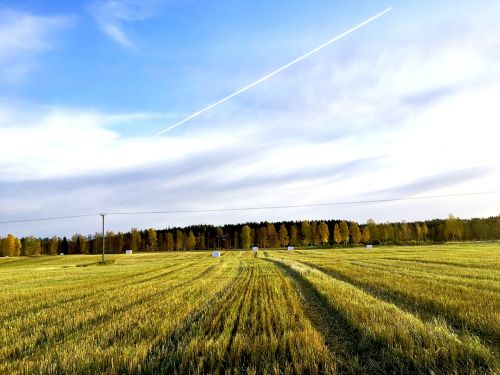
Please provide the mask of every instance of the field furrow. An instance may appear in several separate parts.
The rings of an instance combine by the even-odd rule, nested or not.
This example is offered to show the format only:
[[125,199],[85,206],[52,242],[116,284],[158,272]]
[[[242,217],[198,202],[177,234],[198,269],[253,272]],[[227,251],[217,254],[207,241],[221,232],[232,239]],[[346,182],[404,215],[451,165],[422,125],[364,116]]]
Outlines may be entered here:
[[49,256],[0,259],[0,281],[4,286],[0,295],[0,374],[87,374],[91,373],[122,374],[380,374],[392,373],[439,374],[500,374],[500,246],[495,243],[478,245],[360,249],[233,251],[223,251],[221,258],[212,258],[209,252],[144,253],[131,256],[110,255],[106,264],[99,264],[99,256]]
[[[411,278],[411,282],[405,277],[389,272],[376,272],[372,269],[359,269],[352,267],[343,268],[331,265],[321,265],[305,262],[305,263],[331,276],[354,285],[368,293],[418,315],[427,320],[439,319],[458,330],[466,332],[471,332],[482,337],[487,344],[499,349],[500,335],[500,300],[497,293],[487,290],[472,290],[465,286],[444,286],[440,280],[429,282],[419,282],[418,278]],[[470,303],[470,298],[474,298],[474,304]]]
[[360,342],[364,350],[372,351],[376,348],[382,346],[381,359],[378,364],[386,372],[429,371],[436,371],[442,373],[457,372],[461,369],[463,373],[493,371],[498,365],[493,352],[482,344],[476,337],[464,334],[459,336],[452,332],[446,325],[439,321],[431,322],[423,321],[416,316],[376,297],[371,295],[351,284],[331,276],[315,268],[291,260],[281,259],[281,262],[303,276],[315,289],[322,298],[326,299],[330,308],[343,316],[352,328],[360,332],[361,336]]

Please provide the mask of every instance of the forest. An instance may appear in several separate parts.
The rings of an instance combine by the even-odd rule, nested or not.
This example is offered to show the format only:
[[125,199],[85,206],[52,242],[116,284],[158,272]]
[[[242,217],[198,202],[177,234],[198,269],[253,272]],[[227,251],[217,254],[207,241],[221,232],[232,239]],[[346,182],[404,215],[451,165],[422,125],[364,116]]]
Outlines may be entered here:
[[[357,246],[361,244],[390,245],[413,245],[439,243],[450,241],[492,241],[500,239],[500,216],[485,218],[461,219],[450,214],[446,220],[439,219],[417,222],[376,223],[373,219],[364,224],[359,224],[353,221],[332,220],[318,221],[292,221],[272,223],[266,222],[218,226],[208,225],[195,225],[182,228],[176,227],[157,230],[152,228],[144,230],[133,228],[127,233],[106,231],[105,248],[106,253],[120,253],[128,249],[136,251],[172,251],[226,249],[248,249],[255,245],[261,248],[282,248],[288,246],[306,247]],[[51,238],[37,238],[32,236],[20,238],[10,234],[0,240],[0,256],[20,256],[68,254],[96,254],[102,252],[102,233],[91,235],[74,234],[71,238],[55,236]]]

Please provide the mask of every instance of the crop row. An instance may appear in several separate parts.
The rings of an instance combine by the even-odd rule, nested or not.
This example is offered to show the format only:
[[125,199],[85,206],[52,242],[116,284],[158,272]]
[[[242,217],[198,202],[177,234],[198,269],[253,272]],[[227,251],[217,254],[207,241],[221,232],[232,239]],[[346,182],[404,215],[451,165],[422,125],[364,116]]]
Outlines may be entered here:
[[[269,259],[279,262],[289,270],[291,276],[309,285],[324,300],[329,312],[335,315],[349,326],[353,335],[357,337],[355,352],[361,353],[366,352],[376,353],[377,363],[370,368],[369,372],[412,372],[456,373],[483,373],[499,369],[495,351],[477,337],[466,332],[456,333],[443,319],[422,319],[419,314],[414,314],[360,287],[354,278],[347,279],[329,271],[333,266],[318,266],[290,258],[301,258],[282,254]],[[365,358],[367,364],[372,358]]]
[[[100,265],[94,256],[24,258],[3,260],[0,266],[0,281],[5,287],[0,295],[0,373],[37,373],[46,374],[73,373],[106,373],[111,374],[142,373],[235,373],[250,374],[391,373],[480,374],[500,372],[499,356],[500,328],[500,282],[498,249],[479,248],[475,255],[467,248],[448,249],[316,250],[245,252],[224,252],[221,258],[211,258],[208,253],[140,254],[129,257],[116,255],[109,257],[110,264]],[[478,262],[478,257],[488,258],[484,263]]]

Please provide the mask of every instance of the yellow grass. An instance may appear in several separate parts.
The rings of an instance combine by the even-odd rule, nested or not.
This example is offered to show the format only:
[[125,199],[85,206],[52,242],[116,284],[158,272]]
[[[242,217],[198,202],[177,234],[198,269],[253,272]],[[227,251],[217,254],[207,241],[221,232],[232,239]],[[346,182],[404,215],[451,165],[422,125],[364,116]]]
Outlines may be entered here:
[[209,252],[163,253],[108,256],[111,264],[99,265],[97,256],[80,256],[21,258],[0,258],[0,373],[227,373],[385,373],[390,372],[437,373],[494,373],[499,371],[500,313],[500,244],[466,245],[376,249],[272,251],[257,253],[224,251],[221,258],[211,258]]

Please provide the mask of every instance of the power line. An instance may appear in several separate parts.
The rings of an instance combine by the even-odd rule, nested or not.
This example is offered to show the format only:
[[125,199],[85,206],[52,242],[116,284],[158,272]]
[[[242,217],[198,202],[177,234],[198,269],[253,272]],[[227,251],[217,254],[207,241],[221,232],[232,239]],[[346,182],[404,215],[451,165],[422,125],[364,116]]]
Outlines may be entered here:
[[215,107],[238,95],[263,82],[284,70],[328,46],[348,35],[378,18],[390,11],[393,7],[389,7],[381,12],[367,19],[359,24],[340,34],[312,50],[288,63],[242,88],[218,101],[192,114],[180,121],[157,133],[156,136],[159,136],[172,129],[181,125],[190,120]]
[[94,214],[89,214],[73,215],[69,216],[49,217],[42,218],[24,219],[14,220],[0,221],[0,224],[16,223],[31,222],[45,221],[58,220],[70,219],[88,217],[100,215],[96,213]]
[[273,209],[299,208],[329,206],[346,205],[356,204],[357,205],[379,203],[399,201],[421,200],[428,199],[434,199],[467,196],[493,194],[500,193],[500,189],[495,191],[477,192],[440,195],[413,197],[368,200],[352,201],[334,202],[309,204],[289,205],[267,206],[252,207],[232,208],[211,209],[191,210],[179,210],[157,211],[146,211],[124,212],[111,212],[107,215],[131,215],[154,214],[194,213],[220,212],[243,211]]
[[[474,192],[451,194],[435,195],[415,197],[390,198],[382,199],[347,201],[308,204],[286,205],[246,207],[211,209],[187,210],[173,210],[151,211],[106,212],[105,215],[135,215],[158,214],[195,213],[226,212],[276,209],[299,208],[348,205],[357,205],[383,203],[389,202],[406,201],[433,199],[450,198],[468,196],[487,195],[500,193],[500,190],[495,190],[491,191]],[[97,216],[102,215],[102,213],[87,214],[66,216],[14,220],[0,221],[0,224],[31,222],[57,220],[61,220],[79,218]]]

